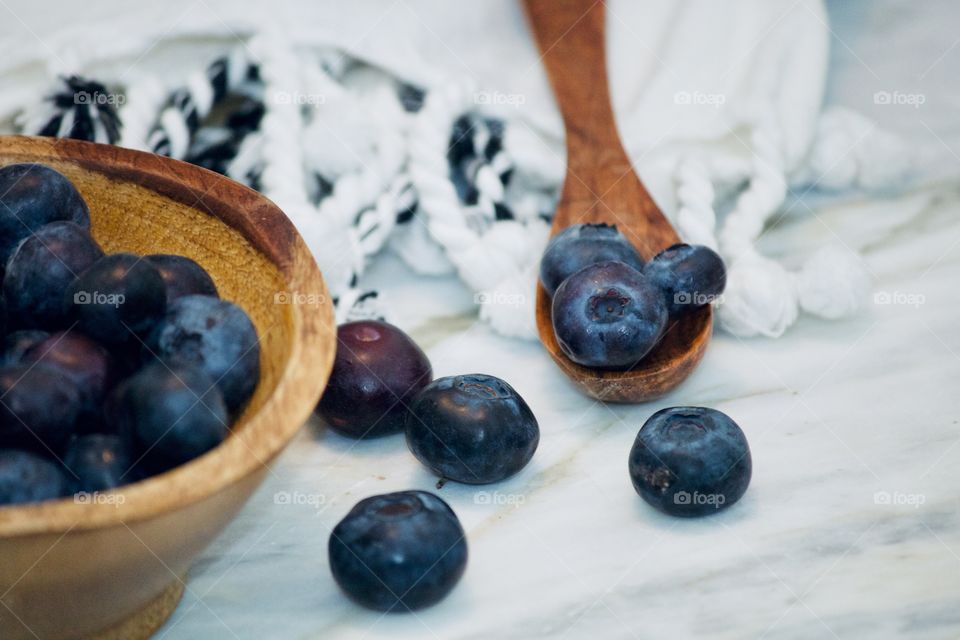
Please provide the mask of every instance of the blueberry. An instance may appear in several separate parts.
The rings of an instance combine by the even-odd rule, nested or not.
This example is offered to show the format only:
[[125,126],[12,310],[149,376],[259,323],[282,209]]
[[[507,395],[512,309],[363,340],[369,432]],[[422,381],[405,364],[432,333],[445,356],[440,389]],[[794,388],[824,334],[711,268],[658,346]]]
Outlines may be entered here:
[[70,444],[64,457],[64,465],[68,472],[70,493],[107,491],[131,482],[133,478],[129,474],[133,461],[127,441],[119,435],[111,434],[90,434],[75,438]]
[[137,341],[137,336],[147,333],[164,313],[166,306],[164,280],[150,263],[135,255],[127,253],[118,253],[103,257],[81,273],[67,289],[64,300],[68,310],[75,319],[80,330],[106,345],[119,345]]
[[109,415],[118,433],[131,435],[138,448],[173,464],[183,464],[206,452],[222,442],[228,434],[228,417],[221,393],[211,378],[198,368],[182,365],[168,366],[164,363],[156,362],[146,366],[133,376],[121,382],[111,394]]
[[76,277],[104,255],[87,230],[71,222],[54,222],[40,228],[21,242],[9,259],[3,281],[3,293],[8,305],[8,313],[12,324],[19,327],[40,328],[50,330],[66,326],[66,310],[63,300],[63,293]]
[[547,293],[552,296],[563,281],[586,266],[607,261],[618,261],[629,265],[638,270],[643,267],[644,261],[632,244],[615,226],[602,224],[579,224],[568,227],[551,239],[540,262],[540,280]]
[[330,380],[318,406],[318,412],[330,427],[339,432],[354,438],[374,437],[398,432],[404,429],[409,403],[414,395],[432,380],[432,369],[427,356],[407,335],[395,326],[380,321],[356,321],[338,326],[338,347]]
[[246,403],[256,388],[260,373],[260,352],[256,329],[247,314],[235,304],[208,296],[188,295],[174,301],[153,334],[149,343],[153,354],[165,362],[191,364],[203,370],[219,387],[230,413],[234,413]]
[[114,358],[104,346],[76,330],[55,333],[28,349],[21,359],[21,363],[54,367],[72,380],[80,391],[82,403],[81,421],[99,415],[101,405],[107,392],[113,384],[117,376],[117,365]]
[[380,611],[396,611],[415,610],[435,604],[450,592],[464,573],[468,556],[465,534],[456,515],[444,501],[431,493],[420,491],[405,491],[369,497],[358,502],[343,520],[338,523],[331,534],[328,547],[330,568],[337,583],[352,598],[361,605]]
[[725,414],[713,409],[698,407],[675,407],[661,410],[650,417],[640,430],[630,453],[629,471],[635,490],[645,501],[666,514],[687,517],[707,515],[728,507],[741,498],[750,483],[752,465],[749,447],[743,432],[737,424]]
[[675,244],[656,255],[644,268],[644,274],[663,291],[671,315],[678,315],[709,303],[723,292],[726,282],[726,270],[723,261],[719,255],[708,247],[699,245]]
[[81,393],[74,382],[56,369],[22,364],[0,368],[0,447],[26,447],[41,450],[60,451],[73,433],[82,407]]
[[62,220],[70,221],[84,228],[89,228],[90,224],[88,208],[80,194],[67,178],[51,168],[37,164],[15,164],[0,168],[0,263],[5,264],[18,242],[47,223]]
[[145,260],[154,266],[165,283],[166,299],[168,305],[178,298],[188,295],[205,295],[215,297],[219,297],[218,291],[210,275],[197,263],[191,259],[183,256],[164,254],[154,254],[145,256]]
[[12,332],[6,335],[3,341],[2,348],[2,354],[0,354],[0,366],[5,366],[19,364],[27,351],[32,347],[46,339],[50,335],[47,331],[25,329]]
[[509,384],[498,378],[483,373],[440,378],[428,385],[414,398],[406,424],[406,439],[411,452],[426,466],[442,478],[470,484],[483,484],[499,481],[516,473],[530,461],[539,443],[539,428],[535,417],[526,403]]
[[668,318],[668,312],[660,290],[639,271],[621,262],[603,262],[586,267],[564,281],[557,290],[552,302],[552,318],[554,331],[561,349],[568,358],[577,363],[589,367],[619,369],[627,369],[635,365],[654,347],[664,332]]
[[45,458],[29,452],[13,449],[2,449],[0,453],[0,505],[21,504],[59,498],[67,494],[68,489],[66,476],[57,464]]

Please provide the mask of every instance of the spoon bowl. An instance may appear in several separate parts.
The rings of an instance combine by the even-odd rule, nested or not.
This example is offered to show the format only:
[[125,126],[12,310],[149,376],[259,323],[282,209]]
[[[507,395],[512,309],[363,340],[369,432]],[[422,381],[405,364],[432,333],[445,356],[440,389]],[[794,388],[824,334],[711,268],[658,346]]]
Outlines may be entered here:
[[[527,14],[563,117],[566,135],[567,171],[562,193],[552,224],[552,236],[571,225],[585,223],[615,224],[647,261],[667,246],[681,242],[676,232],[643,186],[622,146],[613,116],[606,73],[604,27],[605,13],[604,0],[525,0]],[[554,360],[580,389],[592,397],[608,402],[643,402],[666,394],[690,375],[702,358],[712,334],[712,308],[708,305],[679,318],[672,318],[663,337],[654,350],[629,370],[601,370],[584,367],[570,360],[560,349],[553,329],[550,297],[538,283],[536,310],[539,337]]]

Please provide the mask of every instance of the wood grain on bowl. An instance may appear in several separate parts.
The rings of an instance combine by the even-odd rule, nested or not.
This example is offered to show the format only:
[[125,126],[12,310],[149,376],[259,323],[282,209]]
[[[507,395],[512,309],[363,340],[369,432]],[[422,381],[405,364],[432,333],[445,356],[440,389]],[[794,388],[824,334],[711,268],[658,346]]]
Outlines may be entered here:
[[[71,499],[0,509],[0,639],[38,638],[147,637],[173,610],[191,562],[233,517],[261,481],[269,465],[307,419],[322,392],[332,366],[336,342],[332,304],[314,259],[291,223],[275,205],[260,194],[222,176],[182,162],[125,149],[70,140],[0,136],[0,166],[21,162],[39,162],[55,168],[73,181],[90,206],[93,235],[107,252],[176,253],[195,259],[212,275],[222,296],[244,307],[254,323],[261,341],[261,378],[256,392],[224,444],[179,468],[84,503]],[[310,304],[292,304],[281,293],[303,293]]]

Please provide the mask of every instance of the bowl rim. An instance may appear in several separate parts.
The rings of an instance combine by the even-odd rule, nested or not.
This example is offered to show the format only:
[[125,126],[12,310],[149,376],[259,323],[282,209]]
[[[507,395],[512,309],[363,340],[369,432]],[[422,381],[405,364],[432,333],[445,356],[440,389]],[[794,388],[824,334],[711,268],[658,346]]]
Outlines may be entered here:
[[[207,499],[268,465],[302,427],[313,410],[332,370],[335,348],[320,348],[324,342],[335,344],[336,329],[330,297],[315,260],[293,224],[275,204],[260,193],[222,175],[179,160],[127,148],[70,139],[26,136],[0,136],[0,156],[18,162],[62,161],[114,178],[135,182],[219,219],[235,230],[278,268],[289,290],[315,292],[322,296],[320,305],[286,305],[293,337],[290,352],[273,392],[255,414],[247,417],[244,427],[206,454],[164,473],[110,492],[110,496],[122,496],[124,501],[78,503],[71,497],[31,504],[0,507],[0,538],[45,534],[60,534],[129,524],[147,520]],[[202,194],[195,203],[189,195]]]

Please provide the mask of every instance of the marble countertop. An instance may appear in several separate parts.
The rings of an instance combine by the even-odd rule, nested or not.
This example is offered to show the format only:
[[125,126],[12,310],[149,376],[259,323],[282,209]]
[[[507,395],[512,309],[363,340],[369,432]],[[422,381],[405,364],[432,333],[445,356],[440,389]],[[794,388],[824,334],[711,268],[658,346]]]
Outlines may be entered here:
[[[380,616],[348,602],[331,579],[325,553],[330,530],[358,499],[374,493],[410,488],[434,489],[435,479],[411,457],[401,435],[370,442],[354,442],[312,424],[298,436],[238,518],[201,558],[191,575],[186,596],[159,638],[324,638],[337,637],[524,638],[548,636],[626,638],[691,637],[744,638],[874,637],[946,638],[960,635],[960,499],[960,429],[953,383],[960,374],[957,283],[960,278],[960,202],[954,194],[919,207],[909,227],[874,240],[865,254],[882,297],[858,318],[837,323],[804,319],[782,340],[741,340],[719,333],[700,367],[684,385],[657,403],[609,407],[577,393],[537,344],[500,338],[477,322],[472,297],[451,279],[429,280],[405,274],[397,261],[388,257],[376,265],[370,278],[386,284],[401,314],[400,322],[430,354],[437,376],[479,370],[507,378],[528,401],[542,426],[541,446],[530,465],[513,479],[488,487],[444,486],[439,492],[457,511],[469,536],[470,562],[463,581],[442,604],[417,614]],[[753,451],[754,477],[742,502],[713,517],[688,521],[662,516],[637,498],[626,472],[627,453],[642,422],[655,410],[673,404],[709,405],[730,414],[745,429]],[[811,217],[774,232],[813,239],[821,223]],[[838,217],[856,217],[856,203],[832,212]]]
[[[816,216],[789,217],[763,238],[772,253],[802,253],[834,235],[864,253],[878,295],[861,316],[836,323],[804,318],[782,338],[742,340],[718,333],[701,366],[683,386],[658,402],[636,406],[607,406],[578,394],[537,344],[498,337],[478,322],[473,297],[455,279],[415,277],[390,255],[376,261],[367,278],[390,297],[399,323],[428,351],[437,376],[476,371],[503,376],[528,400],[543,430],[540,447],[531,464],[513,479],[488,487],[444,486],[438,493],[454,507],[467,531],[470,559],[463,581],[442,604],[415,614],[380,615],[351,604],[330,577],[326,556],[329,531],[357,500],[370,494],[410,488],[435,490],[435,479],[409,455],[402,436],[357,443],[310,424],[283,455],[244,510],[198,561],[182,602],[157,638],[482,638],[583,637],[622,638],[960,638],[960,417],[955,386],[960,376],[960,296],[960,195],[954,183],[884,201],[819,198]],[[716,516],[697,520],[671,519],[652,510],[633,492],[627,472],[627,454],[639,427],[656,409],[675,404],[708,405],[730,414],[743,428],[753,450],[754,476],[743,501]],[[857,106],[878,87],[911,86],[935,56],[915,68],[894,62],[877,40],[858,38],[847,23],[862,19],[863,1],[830,6],[836,34],[829,100]],[[928,111],[878,110],[871,114],[917,135],[918,144],[943,145],[960,164],[954,128],[957,95],[955,83],[927,87]],[[960,56],[954,36],[940,33],[930,46],[954,72]],[[881,38],[891,26],[893,3],[884,1],[865,24]]]

